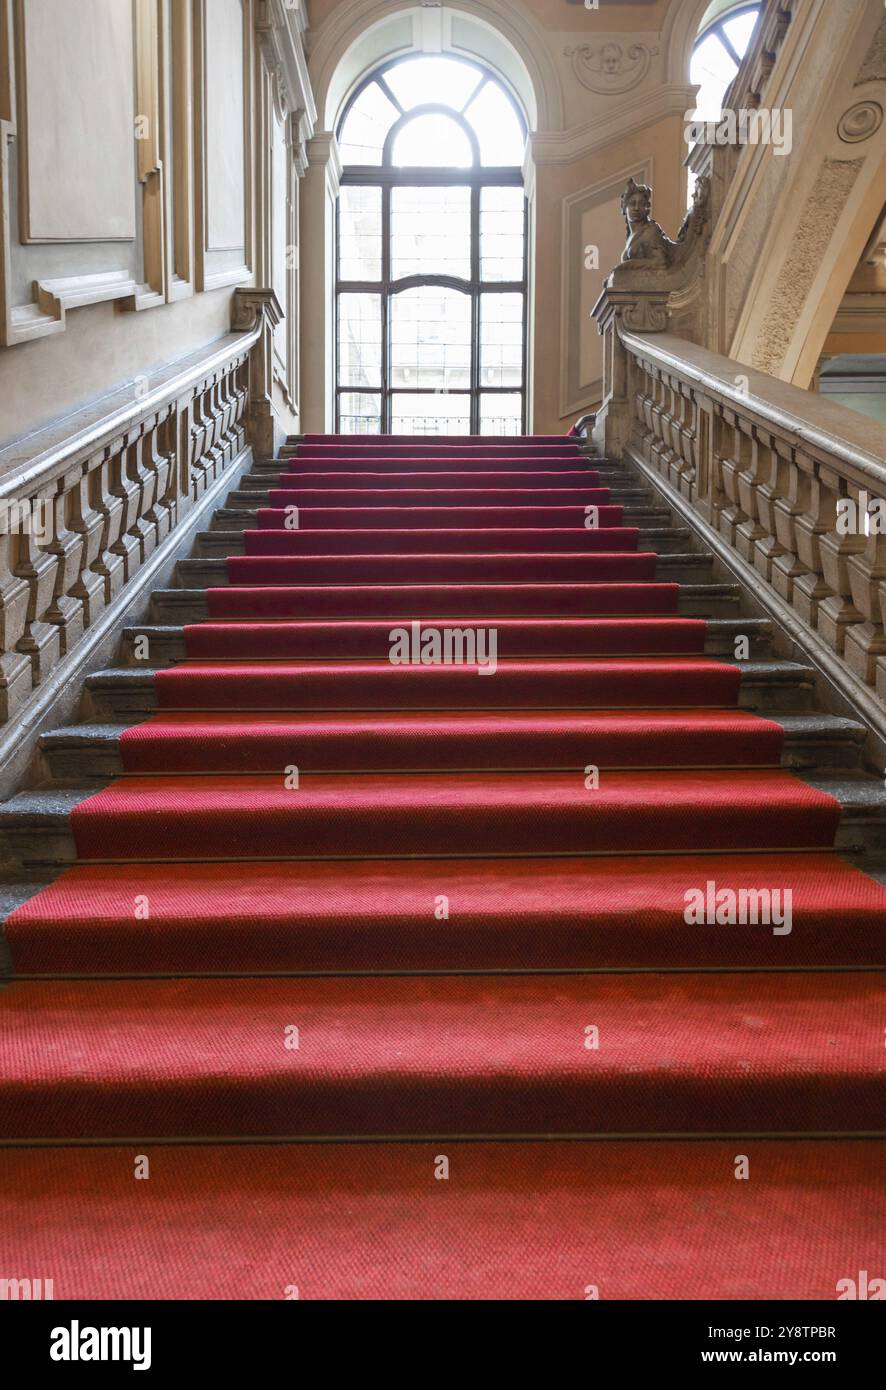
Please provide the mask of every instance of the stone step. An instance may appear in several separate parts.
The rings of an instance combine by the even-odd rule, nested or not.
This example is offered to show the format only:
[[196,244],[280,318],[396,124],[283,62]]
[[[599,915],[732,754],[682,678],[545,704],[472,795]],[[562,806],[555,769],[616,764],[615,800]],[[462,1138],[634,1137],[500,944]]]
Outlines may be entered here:
[[465,466],[456,459],[435,459],[426,463],[412,464],[409,459],[396,459],[393,464],[371,459],[351,459],[345,469],[332,466],[325,459],[304,459],[300,456],[296,459],[253,460],[249,472],[242,476],[246,478],[292,478],[297,474],[310,473],[367,475],[392,479],[391,486],[398,486],[398,480],[404,473],[466,473],[480,475],[486,473],[589,473],[600,479],[602,487],[609,478],[623,478],[629,486],[642,486],[635,471],[621,463],[581,457],[566,464],[559,461],[553,465],[544,459],[527,460],[524,467],[508,467],[508,461],[500,459],[484,459],[480,467]]
[[[81,724],[48,732],[40,739],[35,781],[57,781],[70,784],[102,784],[124,773],[120,747],[121,736],[132,724],[127,722],[97,723]],[[774,713],[765,715],[786,730],[782,765],[798,771],[811,772],[817,769],[858,769],[860,751],[865,735],[864,726],[852,720],[820,713],[801,715]]]
[[[678,616],[710,618],[736,615],[740,606],[741,592],[738,584],[685,584],[680,587]],[[174,588],[155,591],[152,597],[151,618],[160,625],[175,625],[205,621],[209,618],[205,588]],[[391,619],[396,618],[396,598],[392,598]],[[390,586],[391,593],[396,596],[397,586]]]
[[[781,660],[734,662],[743,671],[738,701],[741,707],[759,711],[763,709],[799,713],[811,710],[814,691],[813,671],[800,663]],[[137,718],[154,712],[156,708],[154,674],[152,670],[133,667],[118,667],[93,673],[85,681],[83,718],[100,721]]]
[[[253,502],[247,493],[245,502],[233,503],[230,498],[244,498],[244,494],[230,494],[229,504],[216,510],[210,524],[210,531],[232,532],[258,529],[258,514],[260,505],[269,505],[267,494],[263,494],[263,502]],[[624,526],[637,527],[665,527],[673,525],[671,514],[664,508],[625,505],[623,520]],[[317,508],[313,505],[302,509],[302,519]],[[428,525],[433,526],[433,518],[428,518]],[[337,510],[354,510],[349,508]]]
[[[38,787],[20,793],[0,806],[0,861],[9,879],[43,876],[76,860],[76,852],[71,825],[71,812],[81,801],[94,794],[100,784],[81,785]],[[886,851],[886,789],[880,779],[846,771],[827,774],[816,774],[804,780],[837,799],[843,810],[836,838],[836,847],[847,852],[880,858]]]
[[[659,560],[656,571],[656,578],[659,582],[688,583],[713,582],[713,556],[708,553],[680,552],[663,554]],[[229,583],[227,566],[224,558],[193,557],[181,560],[177,563],[176,576],[183,588],[195,588],[225,587]],[[387,587],[387,581],[380,581]]]
[[[187,659],[183,627],[174,625],[138,624],[124,630],[121,641],[120,660],[122,665],[141,669],[166,667]],[[705,645],[705,654],[733,658],[736,653],[736,638],[747,637],[750,643],[749,658],[760,658],[770,655],[774,631],[770,621],[763,619],[709,619]],[[467,620],[459,619],[458,626],[471,626]],[[490,626],[489,619],[483,619],[483,625]]]
[[[277,480],[268,480],[267,474],[260,478],[252,474],[245,474],[225,499],[225,507],[270,507],[270,492],[277,484]],[[628,478],[614,486],[609,486],[609,502],[612,506],[657,507],[662,511],[661,500],[650,487]],[[343,506],[338,496],[349,491],[343,488],[318,488],[311,491],[327,492],[323,499],[323,504],[333,507]],[[396,491],[386,505],[396,506]],[[447,503],[457,507],[460,503]],[[571,503],[558,503],[568,507]]]
[[[667,554],[687,552],[695,536],[689,529],[671,526],[640,528],[637,547],[639,551]],[[214,558],[245,554],[246,549],[243,529],[213,529],[198,534],[195,541],[195,557]],[[379,533],[373,529],[365,532],[362,538],[358,532],[347,551],[331,553],[384,553],[383,550],[367,552],[361,542],[364,537],[370,541]],[[582,549],[584,538],[593,533],[576,528],[573,542],[576,550]],[[289,535],[317,536],[316,532],[308,530],[296,533],[280,530],[281,539]],[[325,552],[319,547],[309,552],[318,555]],[[425,546],[416,546],[417,553],[425,553]],[[509,553],[520,553],[512,549]]]

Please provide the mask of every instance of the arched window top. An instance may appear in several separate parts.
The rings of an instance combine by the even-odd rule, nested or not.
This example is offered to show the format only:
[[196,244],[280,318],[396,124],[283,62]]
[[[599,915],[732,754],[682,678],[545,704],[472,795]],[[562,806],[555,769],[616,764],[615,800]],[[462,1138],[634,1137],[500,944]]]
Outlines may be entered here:
[[761,3],[719,3],[714,0],[702,25],[695,43],[690,69],[690,81],[699,88],[696,100],[696,120],[716,120],[721,114],[724,96],[733,80],[746,53],[762,7]]
[[367,78],[348,102],[339,125],[338,137],[343,165],[442,168],[496,167],[500,168],[521,167],[525,150],[526,128],[521,112],[503,84],[480,64],[444,56],[419,56],[390,62]]

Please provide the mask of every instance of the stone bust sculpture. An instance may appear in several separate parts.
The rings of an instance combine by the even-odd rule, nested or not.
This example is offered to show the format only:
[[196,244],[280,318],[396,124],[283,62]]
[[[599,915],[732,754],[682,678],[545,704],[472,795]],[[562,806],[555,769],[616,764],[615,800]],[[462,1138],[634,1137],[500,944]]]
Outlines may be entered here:
[[631,177],[621,198],[621,208],[625,219],[627,231],[627,242],[621,258],[622,263],[633,262],[648,266],[667,268],[673,264],[675,245],[665,234],[659,224],[651,219],[652,191],[649,186],[637,183]]

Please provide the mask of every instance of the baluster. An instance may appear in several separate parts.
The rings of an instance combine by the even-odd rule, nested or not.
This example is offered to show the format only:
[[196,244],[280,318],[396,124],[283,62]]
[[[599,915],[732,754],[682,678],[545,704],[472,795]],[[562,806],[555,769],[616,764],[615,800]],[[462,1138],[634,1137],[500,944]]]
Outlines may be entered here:
[[818,470],[822,482],[827,488],[833,515],[826,534],[822,536],[820,542],[823,578],[831,592],[819,605],[818,628],[828,643],[840,654],[844,652],[847,628],[862,621],[863,615],[854,604],[849,577],[848,562],[851,556],[860,554],[865,549],[866,539],[863,534],[840,535],[836,529],[836,504],[840,497],[852,496],[857,503],[858,488],[849,489],[840,475],[821,463]]
[[728,501],[724,488],[723,475],[723,459],[728,455],[730,446],[734,440],[734,431],[730,429],[724,418],[723,409],[719,402],[714,402],[710,426],[710,477],[708,485],[708,519],[715,530],[726,533],[721,525],[721,514]]
[[770,435],[751,426],[748,455],[746,466],[739,471],[736,477],[739,500],[745,519],[736,526],[735,547],[745,560],[753,564],[757,543],[766,538],[766,531],[759,521],[757,506],[757,492],[761,481],[768,472]]
[[749,519],[741,504],[739,484],[739,477],[746,468],[750,457],[751,443],[736,412],[727,406],[723,408],[724,425],[729,429],[730,453],[721,459],[720,472],[726,504],[720,511],[719,520],[721,533],[726,537],[730,545],[734,545],[738,528]]
[[679,485],[679,468],[680,460],[676,450],[675,435],[676,413],[674,384],[670,377],[662,375],[662,411],[660,417],[661,447],[660,454],[660,469],[674,486]]
[[60,557],[41,543],[41,536],[51,539],[54,516],[51,497],[39,497],[27,499],[28,514],[11,537],[14,560],[14,573],[28,582],[29,600],[25,630],[17,645],[17,650],[29,657],[32,669],[32,681],[35,686],[43,682],[61,655],[61,630],[52,615]]
[[771,581],[777,593],[788,602],[794,604],[794,588],[798,580],[809,572],[800,555],[800,544],[798,534],[798,519],[811,513],[811,494],[814,466],[807,456],[798,451],[793,454],[788,466],[784,493],[775,499],[773,509],[776,534],[783,550],[773,558]]
[[206,489],[212,478],[206,453],[210,430],[210,421],[208,415],[204,384],[195,394],[192,405],[191,444],[189,473],[194,501],[198,499]]
[[53,538],[45,548],[58,557],[53,600],[46,614],[47,620],[58,624],[61,639],[60,654],[65,655],[82,636],[85,624],[83,598],[74,596],[71,591],[76,583],[81,569],[84,549],[84,536],[71,530],[68,524],[70,513],[70,492],[81,471],[79,466],[58,480],[51,502],[53,517]]
[[691,502],[696,494],[699,471],[698,445],[699,441],[699,408],[688,387],[678,382],[678,387],[681,404],[681,412],[678,428],[677,448],[684,465],[681,470],[680,489]]
[[799,466],[808,473],[809,481],[807,509],[794,520],[798,555],[805,569],[804,573],[795,580],[792,601],[800,616],[812,627],[817,627],[819,606],[832,593],[824,578],[821,550],[821,540],[835,523],[835,499],[820,478],[815,461],[801,456],[798,460]]
[[120,547],[120,539],[124,526],[124,501],[113,492],[115,457],[112,446],[90,460],[88,467],[89,494],[92,507],[102,519],[102,529],[97,556],[91,567],[102,581],[105,605],[109,603],[126,581],[126,567],[124,554]]
[[877,677],[878,660],[886,655],[886,551],[886,534],[881,534],[879,518],[876,513],[869,517],[870,532],[866,539],[863,553],[849,558],[847,566],[852,597],[857,610],[861,613],[863,621],[846,629],[845,657],[848,663],[867,683],[874,684]]
[[[142,459],[147,475],[153,478],[152,499],[149,506],[145,505],[145,517],[152,527],[156,545],[167,535],[173,523],[173,514],[168,495],[172,460],[160,451],[160,440],[165,416],[158,415],[145,433],[142,455]],[[145,502],[148,497],[145,490]]]
[[222,437],[223,414],[219,405],[218,392],[218,373],[211,380],[208,394],[210,418],[211,422],[208,447],[209,469],[211,478],[215,481],[220,475],[224,460],[224,451]]
[[30,658],[19,649],[26,632],[31,591],[28,579],[16,572],[17,554],[12,528],[18,515],[19,505],[15,499],[5,499],[0,502],[0,719],[6,720],[18,711],[30,695],[32,688],[32,666]]
[[95,562],[99,559],[106,519],[92,504],[90,498],[90,463],[80,465],[80,473],[67,495],[68,525],[70,532],[82,536],[82,545],[77,576],[68,594],[82,604],[84,626],[90,626],[106,603],[104,578],[94,570]]
[[129,581],[138,569],[141,556],[140,536],[133,530],[137,524],[141,493],[140,484],[131,477],[128,458],[131,447],[131,434],[119,438],[112,447],[111,482],[110,495],[120,500],[122,508],[119,535],[110,547],[111,554],[122,556],[124,567],[124,583]]

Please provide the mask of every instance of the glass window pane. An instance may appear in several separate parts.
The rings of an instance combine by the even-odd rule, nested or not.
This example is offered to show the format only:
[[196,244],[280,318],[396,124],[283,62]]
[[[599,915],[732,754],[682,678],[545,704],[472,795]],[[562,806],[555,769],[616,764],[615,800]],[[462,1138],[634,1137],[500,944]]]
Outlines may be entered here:
[[380,187],[361,187],[344,185],[340,190],[339,213],[339,277],[343,280],[380,280],[382,272],[382,248],[381,191]]
[[480,386],[521,386],[523,379],[523,328],[524,296],[518,293],[481,295],[480,332]]
[[482,165],[487,166],[522,166],[525,149],[525,135],[513,105],[500,87],[488,81],[464,113],[479,137]]
[[437,393],[409,395],[393,394],[392,399],[392,432],[412,434],[468,434],[470,430],[470,396],[463,394]]
[[391,276],[395,279],[418,274],[442,274],[468,279],[471,273],[470,250],[470,190],[465,187],[404,187],[393,189],[391,195]]
[[381,296],[377,294],[362,294],[344,293],[339,296],[339,384],[343,386],[364,387],[381,386]]
[[427,167],[464,168],[471,167],[474,162],[473,152],[466,132],[455,120],[442,112],[419,114],[404,125],[395,138],[391,156],[394,167],[418,166]]
[[690,68],[690,80],[693,85],[699,85],[699,90],[696,99],[696,118],[700,120],[716,120],[721,114],[723,98],[726,90],[737,72],[736,66],[716,34],[711,34],[698,45],[693,55]]
[[524,193],[521,187],[488,187],[481,190],[480,213],[480,249],[481,279],[494,281],[522,281],[524,272]]
[[348,114],[340,134],[340,154],[343,164],[379,165],[382,161],[382,150],[385,138],[400,113],[376,83],[372,83],[362,91]]
[[380,432],[381,422],[380,404],[381,398],[379,394],[353,393],[341,393],[339,397],[339,432],[343,434],[376,434]]
[[739,57],[744,57],[757,21],[759,10],[754,10],[725,21],[723,27],[729,40]]
[[448,388],[470,386],[471,344],[471,301],[469,296],[453,289],[422,285],[393,296],[391,302],[391,386],[416,388]]
[[463,109],[483,78],[482,71],[467,63],[450,58],[437,56],[412,59],[397,64],[386,72],[385,79],[392,92],[406,111],[423,104],[440,104],[450,106],[459,111]]
[[521,394],[501,393],[483,393],[480,398],[480,433],[484,435],[519,435],[522,431],[522,418],[523,402]]

